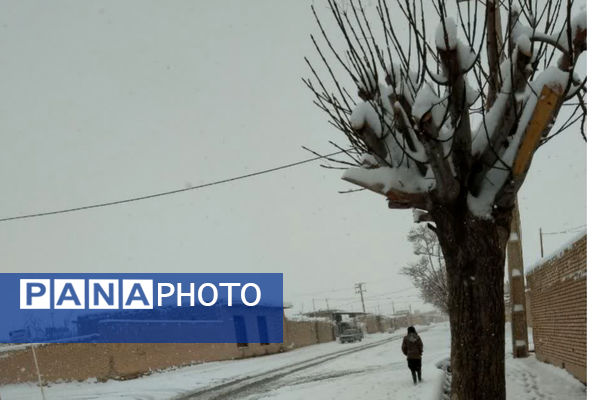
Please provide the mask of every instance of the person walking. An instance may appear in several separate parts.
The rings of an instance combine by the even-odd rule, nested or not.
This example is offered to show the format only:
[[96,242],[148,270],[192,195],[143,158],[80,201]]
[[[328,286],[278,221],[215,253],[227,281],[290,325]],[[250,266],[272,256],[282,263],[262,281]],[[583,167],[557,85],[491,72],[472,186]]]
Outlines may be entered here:
[[423,349],[423,342],[413,326],[409,326],[407,331],[407,335],[403,338],[402,350],[407,359],[409,368],[411,372],[414,384],[417,385],[417,378],[420,383],[422,379],[421,369]]

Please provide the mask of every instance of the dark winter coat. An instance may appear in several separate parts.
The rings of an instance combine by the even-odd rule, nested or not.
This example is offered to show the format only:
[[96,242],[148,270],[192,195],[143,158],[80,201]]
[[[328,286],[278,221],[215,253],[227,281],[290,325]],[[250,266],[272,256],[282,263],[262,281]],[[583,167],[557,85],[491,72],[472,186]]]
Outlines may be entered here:
[[421,359],[423,351],[423,344],[421,338],[415,333],[410,333],[404,337],[402,345],[402,352],[406,355],[407,359]]

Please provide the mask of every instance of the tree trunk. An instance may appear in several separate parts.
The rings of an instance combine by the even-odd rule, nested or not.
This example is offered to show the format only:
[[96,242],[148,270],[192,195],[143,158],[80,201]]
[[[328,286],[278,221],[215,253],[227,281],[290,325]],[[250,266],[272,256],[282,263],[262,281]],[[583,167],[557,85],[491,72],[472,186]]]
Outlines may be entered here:
[[486,220],[472,216],[466,206],[462,207],[435,210],[432,214],[446,263],[449,292],[449,310],[451,329],[452,400],[472,400],[476,399],[499,400],[506,400],[505,381],[505,326],[503,284],[505,259],[505,249],[508,236],[510,220],[510,210],[503,212],[493,220]]

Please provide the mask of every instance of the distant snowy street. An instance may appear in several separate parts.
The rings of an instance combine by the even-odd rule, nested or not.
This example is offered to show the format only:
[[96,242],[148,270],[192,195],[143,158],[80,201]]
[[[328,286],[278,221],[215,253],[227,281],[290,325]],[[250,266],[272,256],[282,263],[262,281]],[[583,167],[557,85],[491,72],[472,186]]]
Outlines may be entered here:
[[[136,380],[101,383],[91,382],[54,384],[46,388],[46,399],[191,399],[234,398],[252,400],[268,398],[276,400],[309,399],[384,399],[429,400],[438,399],[443,375],[435,366],[436,362],[449,356],[450,338],[448,323],[421,329],[421,334],[425,347],[423,363],[423,384],[413,386],[406,362],[400,350],[402,331],[392,334],[381,334],[369,335],[360,343],[348,344],[330,343],[306,347],[285,353],[258,358],[209,363],[153,374]],[[513,360],[507,345],[507,398],[512,400],[561,399],[586,400],[586,388],[566,372],[555,367],[540,363],[532,356],[524,360]],[[32,384],[0,386],[0,398],[4,400],[41,399],[39,388]]]

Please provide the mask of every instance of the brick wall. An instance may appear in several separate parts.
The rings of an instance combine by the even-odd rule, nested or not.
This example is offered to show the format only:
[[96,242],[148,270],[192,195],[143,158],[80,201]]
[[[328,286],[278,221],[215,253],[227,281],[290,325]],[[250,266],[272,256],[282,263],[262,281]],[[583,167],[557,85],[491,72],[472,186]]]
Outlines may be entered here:
[[327,342],[336,340],[333,332],[333,324],[323,320],[297,321],[290,321],[286,320],[284,327],[284,345],[286,349],[296,348],[314,344]]
[[[263,345],[251,343],[244,347],[239,347],[235,344],[83,344],[49,344],[36,347],[38,362],[43,380],[47,382],[63,380],[85,380],[89,378],[95,378],[101,381],[109,379],[132,379],[152,371],[175,367],[186,366],[204,362],[244,358],[276,353],[304,346],[335,340],[332,324],[324,321],[290,321],[284,318],[284,343]],[[14,383],[38,381],[31,350],[28,346],[20,350],[0,352],[0,385]]]
[[366,332],[366,333],[371,334],[375,333],[382,332],[381,320],[381,316],[378,316],[370,314],[362,318],[362,322],[364,325]]
[[587,339],[586,335],[587,321],[586,317],[587,307],[586,297],[587,293],[587,235],[576,240],[557,255],[545,260],[531,271],[527,273],[528,294],[530,302],[531,318],[536,357],[543,362],[547,362],[566,369],[582,382],[586,382],[586,373]]

